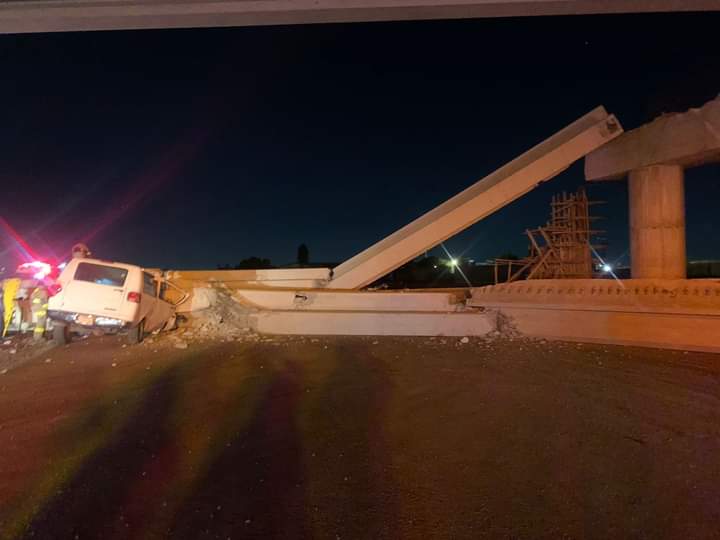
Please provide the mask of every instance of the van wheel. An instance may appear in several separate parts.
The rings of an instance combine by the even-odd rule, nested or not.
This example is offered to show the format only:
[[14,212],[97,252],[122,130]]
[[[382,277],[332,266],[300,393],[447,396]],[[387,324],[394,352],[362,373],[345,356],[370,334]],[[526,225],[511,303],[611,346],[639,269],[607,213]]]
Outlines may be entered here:
[[141,320],[136,327],[130,329],[128,336],[128,340],[130,344],[138,344],[142,342],[145,334],[145,320]]
[[69,330],[67,326],[63,324],[59,324],[55,323],[53,326],[53,338],[54,342],[58,345],[63,345],[67,344],[70,340],[70,335]]

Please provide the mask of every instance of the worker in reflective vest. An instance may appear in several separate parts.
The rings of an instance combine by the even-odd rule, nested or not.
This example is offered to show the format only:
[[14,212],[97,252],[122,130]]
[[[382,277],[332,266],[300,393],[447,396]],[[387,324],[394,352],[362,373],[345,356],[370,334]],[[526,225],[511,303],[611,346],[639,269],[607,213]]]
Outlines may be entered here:
[[3,330],[2,334],[3,338],[7,334],[16,306],[16,297],[21,285],[21,280],[17,278],[12,278],[4,280],[2,289],[3,289]]
[[31,309],[35,325],[33,333],[34,339],[43,339],[46,327],[48,303],[48,296],[47,289],[43,286],[37,286],[30,295],[31,303]]

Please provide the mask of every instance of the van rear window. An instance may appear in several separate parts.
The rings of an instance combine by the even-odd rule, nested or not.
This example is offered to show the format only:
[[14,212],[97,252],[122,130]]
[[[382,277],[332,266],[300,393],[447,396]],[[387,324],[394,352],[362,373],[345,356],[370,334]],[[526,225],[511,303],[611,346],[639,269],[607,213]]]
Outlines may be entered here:
[[106,285],[118,287],[124,286],[128,271],[125,269],[83,262],[78,264],[74,277],[75,280],[89,282],[102,285]]

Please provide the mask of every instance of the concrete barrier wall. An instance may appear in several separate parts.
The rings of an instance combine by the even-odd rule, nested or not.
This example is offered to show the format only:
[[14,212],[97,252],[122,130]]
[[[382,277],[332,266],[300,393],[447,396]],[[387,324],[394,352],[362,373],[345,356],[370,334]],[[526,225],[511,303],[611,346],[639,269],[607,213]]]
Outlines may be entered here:
[[720,316],[682,315],[675,314],[577,310],[553,308],[504,306],[499,310],[520,333],[530,337],[585,342],[591,342],[720,353]]
[[528,336],[564,340],[631,345],[712,352],[720,352],[720,280],[530,280],[526,281],[473,289],[469,305],[498,310],[520,332]]
[[720,280],[711,279],[707,280],[631,279],[627,280],[593,279],[551,279],[549,280],[529,280],[472,289],[471,298],[467,304],[471,306],[519,306],[570,307],[581,310],[597,310],[720,315]]

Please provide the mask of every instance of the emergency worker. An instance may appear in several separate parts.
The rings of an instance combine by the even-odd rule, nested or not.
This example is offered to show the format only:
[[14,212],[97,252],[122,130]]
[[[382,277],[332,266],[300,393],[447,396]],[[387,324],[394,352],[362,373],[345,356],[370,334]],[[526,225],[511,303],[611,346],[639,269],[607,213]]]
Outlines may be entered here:
[[43,286],[37,286],[30,295],[31,304],[32,318],[35,322],[33,334],[33,339],[43,339],[46,326],[48,303],[48,295],[47,288]]

